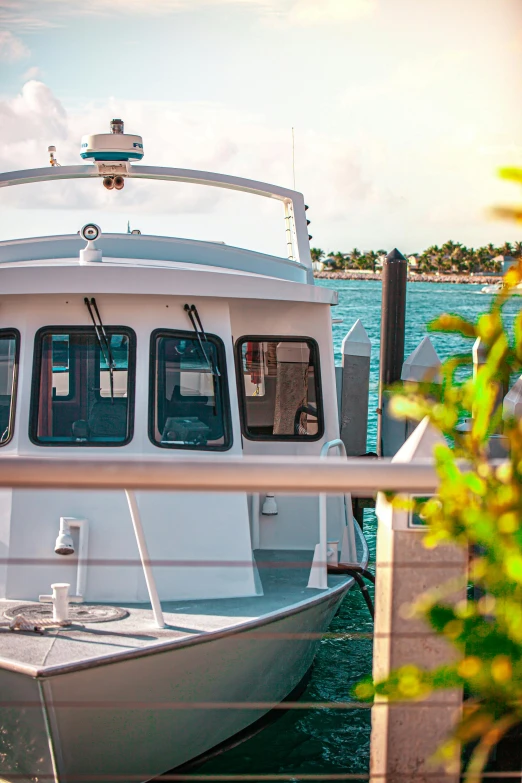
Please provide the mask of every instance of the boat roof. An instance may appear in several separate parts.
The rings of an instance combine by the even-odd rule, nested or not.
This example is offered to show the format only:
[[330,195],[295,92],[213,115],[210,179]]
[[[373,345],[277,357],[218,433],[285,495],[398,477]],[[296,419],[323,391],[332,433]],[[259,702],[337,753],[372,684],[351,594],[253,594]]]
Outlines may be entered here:
[[[77,234],[0,241],[0,290],[2,294],[83,293],[88,289],[91,293],[177,295],[197,293],[202,296],[285,300],[337,304],[337,293],[329,289],[307,284],[308,270],[297,261],[230,246],[217,242],[207,242],[189,239],[127,234],[105,234],[95,241],[102,252],[102,261],[84,265],[80,264],[80,252],[85,246],[85,241]],[[121,275],[122,267],[128,271]]]
[[[102,262],[87,264],[79,260],[84,241],[79,235],[69,235],[0,241],[0,271],[2,281],[0,289],[3,293],[75,292],[79,288],[84,292],[88,279],[90,291],[117,293],[175,293],[181,293],[180,286],[191,288],[183,293],[232,297],[285,299],[337,304],[336,294],[314,286],[305,203],[301,193],[270,184],[228,175],[194,170],[134,165],[129,161],[99,161],[83,166],[58,166],[51,160],[51,167],[0,173],[0,188],[33,183],[88,178],[109,180],[117,174],[124,185],[124,179],[146,179],[188,183],[228,189],[278,200],[284,205],[284,220],[288,257],[284,258],[226,245],[222,243],[135,234],[110,234],[96,238],[96,249],[102,251]],[[114,280],[114,266],[123,266],[134,271]],[[34,274],[34,267],[45,268],[45,275]],[[32,270],[31,276],[26,273],[29,266]],[[197,271],[199,280],[193,279]]]

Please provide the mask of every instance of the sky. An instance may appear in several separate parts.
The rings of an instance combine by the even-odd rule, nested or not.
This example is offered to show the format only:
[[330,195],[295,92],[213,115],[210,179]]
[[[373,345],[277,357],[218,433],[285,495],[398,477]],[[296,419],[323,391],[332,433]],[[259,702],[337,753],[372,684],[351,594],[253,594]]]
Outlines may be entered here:
[[[407,254],[450,239],[472,246],[522,239],[521,226],[489,219],[488,207],[522,201],[518,187],[497,178],[499,166],[522,165],[522,0],[78,0],[0,0],[0,171],[46,166],[48,145],[54,144],[61,164],[78,164],[81,135],[107,131],[111,117],[123,117],[126,131],[144,136],[144,163],[221,172],[291,187],[304,192],[313,244],[327,251],[397,247]],[[126,231],[127,222],[146,233],[216,240],[284,255],[283,217],[277,201],[195,185],[128,181],[123,191],[106,192],[98,181],[23,185],[0,190],[0,239],[75,232],[86,222],[96,221],[104,231]]]

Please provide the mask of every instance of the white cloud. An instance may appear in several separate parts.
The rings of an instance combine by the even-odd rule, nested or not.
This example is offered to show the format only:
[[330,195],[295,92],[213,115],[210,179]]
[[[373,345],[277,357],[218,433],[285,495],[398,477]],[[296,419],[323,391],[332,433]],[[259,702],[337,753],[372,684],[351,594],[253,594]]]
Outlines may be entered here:
[[[453,237],[468,244],[480,244],[489,231],[496,242],[495,227],[484,222],[485,207],[504,200],[505,183],[495,180],[495,166],[505,161],[503,135],[492,136],[472,129],[463,136],[449,126],[434,139],[411,135],[404,141],[400,134],[394,139],[377,127],[374,133],[350,134],[343,128],[337,134],[296,129],[296,179],[309,204],[314,242],[328,249],[383,247],[392,243],[409,250]],[[143,135],[145,151],[144,163],[222,172],[292,187],[292,156],[290,128],[268,126],[263,117],[211,103],[149,102],[111,99],[67,112],[47,85],[31,79],[17,96],[0,102],[0,171],[47,166],[47,146],[56,144],[58,160],[64,165],[80,163],[79,146],[82,134],[108,131],[109,120],[114,116],[124,117],[126,131]],[[32,210],[30,219],[45,226],[42,210],[53,210],[59,225],[62,211],[82,210],[104,215],[100,219],[122,225],[129,217],[143,228],[154,221],[154,231],[202,236],[191,229],[198,223],[204,224],[203,236],[235,242],[237,238],[224,232],[226,218],[241,229],[245,245],[256,230],[264,243],[269,217],[278,206],[269,200],[238,196],[218,189],[169,183],[129,181],[122,192],[106,192],[97,181],[67,181],[14,188],[0,193],[4,207]]]
[[375,11],[378,0],[91,0],[87,3],[82,0],[20,0],[16,3],[11,0],[0,0],[0,25],[9,29],[24,29],[35,30],[65,23],[68,17],[81,15],[114,16],[135,14],[162,15],[208,7],[248,6],[261,18],[291,25],[312,25],[326,23],[348,23],[370,15]]
[[41,74],[40,68],[37,66],[32,66],[24,73],[23,78],[24,82],[30,81],[32,80],[36,80],[40,78]]
[[[121,101],[109,100],[102,106],[88,106],[68,114],[52,92],[44,83],[32,80],[25,84],[20,94],[11,100],[0,102],[0,170],[46,166],[48,144],[57,145],[57,158],[63,165],[79,163],[79,145],[82,134],[107,131],[111,116],[123,116],[127,132],[140,133],[144,137],[145,162],[156,165],[174,166],[224,172],[291,186],[291,148],[288,129],[267,128],[262,118],[226,108],[218,104]],[[368,182],[360,162],[362,152],[343,141],[309,133],[297,139],[297,162],[298,186],[312,183],[323,213],[334,217],[350,203],[379,199],[379,190]],[[118,194],[118,207],[153,212],[173,209],[189,212],[211,211],[226,196],[223,192],[199,187],[159,189],[156,183],[140,183],[140,188],[128,187]],[[30,201],[20,198],[20,206],[69,208],[93,202],[92,183],[80,188],[69,184],[38,187]],[[94,203],[109,206],[115,204],[114,193],[105,191],[100,187],[94,194]],[[314,180],[304,172],[321,172]]]
[[25,44],[8,30],[0,30],[0,61],[11,63],[16,62],[30,56],[30,51]]
[[312,25],[324,23],[342,23],[349,22],[372,15],[376,9],[376,0],[298,0],[283,14],[288,22],[304,25]]

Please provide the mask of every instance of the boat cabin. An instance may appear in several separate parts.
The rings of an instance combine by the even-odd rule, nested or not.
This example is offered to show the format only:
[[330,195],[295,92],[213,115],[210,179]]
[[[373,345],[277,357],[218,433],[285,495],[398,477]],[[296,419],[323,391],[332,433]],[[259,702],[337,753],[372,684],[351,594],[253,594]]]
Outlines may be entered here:
[[[94,160],[94,164],[43,169],[0,175],[0,186],[74,178],[111,179],[121,175],[131,187],[133,177],[191,182],[234,189],[282,201],[289,257],[281,258],[218,243],[131,234],[104,234],[91,223],[75,235],[0,241],[0,454],[93,459],[101,469],[114,458],[170,460],[213,456],[217,461],[242,455],[319,455],[324,444],[339,437],[331,317],[336,293],[314,285],[303,195],[282,188],[221,175]],[[265,494],[138,492],[137,497],[160,598],[170,600],[254,596],[262,592],[254,550],[313,551],[318,541],[318,496],[273,497],[268,486]],[[72,583],[72,592],[90,602],[147,602],[148,595],[124,492],[0,489],[0,540],[2,544],[0,599],[34,601],[56,581]],[[347,521],[343,498],[328,499],[328,537],[339,541]],[[64,532],[73,539],[74,554],[64,557],[55,542]]]

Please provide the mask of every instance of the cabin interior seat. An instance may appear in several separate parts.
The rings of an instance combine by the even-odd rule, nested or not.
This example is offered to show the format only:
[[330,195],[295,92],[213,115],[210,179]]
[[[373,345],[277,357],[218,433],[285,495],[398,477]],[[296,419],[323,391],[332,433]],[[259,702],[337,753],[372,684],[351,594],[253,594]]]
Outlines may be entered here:
[[209,428],[208,440],[217,440],[223,436],[220,416],[215,415],[215,405],[210,397],[202,395],[198,395],[190,396],[181,394],[181,389],[179,385],[174,385],[170,400],[165,407],[166,413],[166,419],[173,417],[195,417]]

